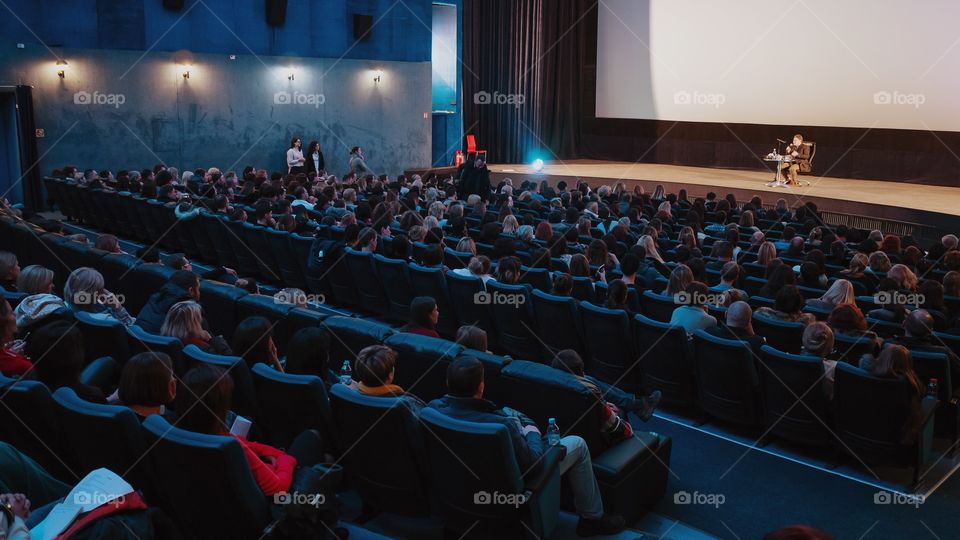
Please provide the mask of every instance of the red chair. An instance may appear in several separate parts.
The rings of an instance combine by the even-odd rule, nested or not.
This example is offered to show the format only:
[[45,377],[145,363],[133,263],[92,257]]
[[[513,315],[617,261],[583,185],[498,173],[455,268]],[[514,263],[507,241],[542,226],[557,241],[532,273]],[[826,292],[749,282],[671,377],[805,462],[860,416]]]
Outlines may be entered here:
[[476,153],[477,157],[482,160],[486,161],[487,157],[487,150],[477,150],[476,140],[475,136],[471,134],[467,134],[466,136],[467,154]]

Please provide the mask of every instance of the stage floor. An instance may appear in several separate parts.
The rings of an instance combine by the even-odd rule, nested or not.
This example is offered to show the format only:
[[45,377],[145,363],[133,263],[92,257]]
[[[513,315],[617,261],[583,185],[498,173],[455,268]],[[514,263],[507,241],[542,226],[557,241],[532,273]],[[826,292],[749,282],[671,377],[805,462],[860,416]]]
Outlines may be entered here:
[[689,197],[703,196],[713,190],[720,198],[731,192],[741,201],[758,194],[768,205],[782,196],[790,207],[798,206],[809,200],[815,202],[820,209],[882,219],[898,220],[960,232],[960,220],[956,214],[960,204],[960,188],[884,181],[801,175],[801,179],[811,182],[809,186],[778,188],[765,186],[774,178],[772,172],[591,160],[569,160],[562,162],[547,162],[539,174],[526,164],[488,164],[495,182],[507,177],[517,180],[547,179],[552,186],[561,180],[585,179],[593,187],[623,181],[629,190],[639,183],[651,194],[657,184],[662,184],[669,193],[686,187]]

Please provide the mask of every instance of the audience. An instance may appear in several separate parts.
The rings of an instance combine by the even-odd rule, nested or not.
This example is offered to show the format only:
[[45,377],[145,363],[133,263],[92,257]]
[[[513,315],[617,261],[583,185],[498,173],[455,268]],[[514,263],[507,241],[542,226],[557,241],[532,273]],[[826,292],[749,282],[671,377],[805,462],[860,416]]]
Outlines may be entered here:
[[489,353],[488,346],[488,339],[486,331],[474,325],[464,325],[458,328],[455,338],[455,342],[458,343],[468,349],[483,352]]
[[828,311],[833,310],[836,306],[844,304],[854,304],[856,300],[856,296],[852,285],[847,279],[838,279],[832,284],[820,298],[807,300],[806,304],[810,306],[821,310]]
[[586,375],[583,360],[577,352],[571,349],[566,349],[557,352],[551,364],[553,368],[570,373],[582,384],[589,389],[604,407],[602,422],[602,431],[609,440],[617,441],[622,438],[628,438],[632,436],[632,430],[626,417],[626,413],[633,411],[645,422],[649,420],[656,408],[662,396],[660,391],[655,391],[648,396],[639,398],[616,387],[605,383],[593,377]]
[[764,317],[787,322],[801,322],[805,325],[809,325],[816,320],[815,316],[809,313],[803,313],[804,301],[803,297],[796,286],[789,285],[784,287],[778,292],[774,301],[774,307],[770,307],[764,306],[757,309],[754,313],[755,316]]
[[166,406],[174,402],[177,392],[177,382],[170,357],[164,353],[154,352],[142,352],[131,357],[124,365],[117,390],[109,401],[126,406],[135,412],[141,420],[152,414],[159,414],[167,416]]
[[398,385],[393,384],[396,371],[397,353],[385,345],[372,345],[360,350],[354,363],[354,378],[359,381],[356,389],[359,393],[370,396],[402,398],[404,405],[416,415],[426,404],[414,395],[406,392]]
[[99,320],[115,320],[126,326],[132,326],[136,321],[122,305],[120,298],[106,289],[102,274],[93,268],[81,267],[70,273],[64,288],[64,299],[66,306],[74,312],[86,312],[92,317]]
[[222,355],[231,355],[232,351],[222,336],[211,336],[209,332],[203,328],[203,315],[201,306],[193,300],[179,302],[170,307],[160,331],[160,335],[178,338],[183,345],[195,345],[205,352]]
[[10,377],[18,377],[27,373],[33,366],[32,362],[22,354],[25,342],[13,339],[17,332],[17,323],[14,311],[6,299],[0,298],[0,336],[0,374]]
[[760,349],[765,344],[765,339],[755,333],[752,324],[752,309],[746,301],[736,301],[728,307],[725,316],[725,323],[705,329],[707,333],[723,339],[744,341],[749,344],[755,355],[759,355]]
[[20,274],[21,269],[16,255],[10,252],[0,251],[0,287],[7,291],[12,292],[18,291],[17,286],[17,280]]
[[413,333],[429,337],[439,338],[440,336],[436,329],[436,326],[439,320],[439,311],[437,303],[432,297],[415,297],[411,302],[410,309],[410,321],[400,329],[403,332]]
[[914,439],[922,421],[921,402],[925,393],[925,386],[920,380],[915,371],[912,356],[907,348],[901,345],[892,344],[884,348],[878,356],[865,355],[860,359],[859,367],[873,376],[883,378],[896,378],[905,382],[909,390],[911,414],[901,431],[901,443],[910,444]]
[[707,297],[709,290],[706,285],[700,282],[690,282],[684,291],[675,295],[675,300],[679,305],[674,310],[671,317],[670,325],[684,328],[688,335],[692,335],[696,330],[706,329],[717,326],[717,319],[708,313],[704,302]]
[[16,281],[16,291],[30,295],[41,294],[51,294],[54,290],[54,271],[40,265],[30,265],[23,269],[20,273]]
[[314,375],[322,379],[329,388],[338,381],[338,376],[330,368],[330,355],[331,339],[329,333],[324,328],[308,327],[296,331],[287,343],[286,352],[286,360],[284,366],[286,373],[304,375]]
[[85,359],[84,339],[78,326],[65,321],[56,321],[34,330],[27,344],[26,356],[34,361],[33,372],[37,379],[45,384],[51,392],[61,387],[72,388],[81,399],[97,403],[106,403],[103,392],[98,388],[85,384],[80,381]]
[[191,300],[196,302],[200,301],[200,281],[197,275],[189,271],[181,270],[171,275],[168,282],[162,286],[159,290],[151,295],[137,317],[137,326],[150,333],[159,334],[162,326],[170,307],[179,302]]
[[235,330],[232,342],[232,354],[242,357],[251,370],[256,363],[263,363],[280,372],[285,371],[279,360],[276,346],[273,337],[274,324],[264,317],[258,316],[251,316],[240,322]]

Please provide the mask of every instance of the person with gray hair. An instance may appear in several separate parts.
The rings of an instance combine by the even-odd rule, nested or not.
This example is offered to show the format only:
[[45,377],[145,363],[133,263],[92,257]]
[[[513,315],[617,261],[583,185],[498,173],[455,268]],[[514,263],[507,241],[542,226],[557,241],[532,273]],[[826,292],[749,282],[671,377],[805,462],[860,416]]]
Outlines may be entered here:
[[755,333],[752,326],[752,318],[753,312],[751,307],[746,301],[738,301],[731,304],[726,311],[725,322],[715,327],[704,330],[712,335],[723,339],[744,341],[750,345],[756,356],[765,342],[764,338]]
[[68,278],[64,288],[64,300],[67,307],[74,312],[88,312],[96,319],[106,321],[115,320],[126,326],[131,326],[136,323],[136,319],[127,312],[123,305],[123,297],[115,295],[105,288],[103,275],[93,268],[81,267],[73,271]]
[[941,242],[944,246],[948,250],[956,249],[960,240],[956,235],[948,234],[942,237]]
[[19,275],[16,282],[17,291],[31,295],[52,293],[54,286],[54,272],[46,267],[39,265],[30,265],[22,270]]

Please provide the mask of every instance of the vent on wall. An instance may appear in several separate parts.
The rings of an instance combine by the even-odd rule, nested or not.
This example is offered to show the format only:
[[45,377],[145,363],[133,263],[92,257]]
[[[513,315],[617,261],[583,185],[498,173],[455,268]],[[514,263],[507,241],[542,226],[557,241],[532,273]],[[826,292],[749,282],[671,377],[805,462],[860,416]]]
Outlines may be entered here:
[[373,19],[373,15],[355,14],[353,16],[353,29],[354,39],[358,41],[364,41],[369,39],[372,35]]

